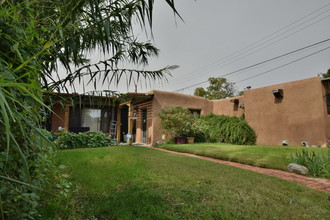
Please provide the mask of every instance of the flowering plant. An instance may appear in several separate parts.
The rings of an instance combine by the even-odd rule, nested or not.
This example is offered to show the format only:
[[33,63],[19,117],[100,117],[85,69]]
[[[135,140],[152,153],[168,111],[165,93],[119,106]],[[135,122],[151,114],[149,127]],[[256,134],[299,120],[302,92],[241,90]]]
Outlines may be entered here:
[[193,135],[196,124],[194,124],[194,117],[190,111],[186,108],[178,106],[174,107],[167,107],[161,110],[158,116],[160,117],[161,121],[161,128],[167,133],[173,137],[185,136],[189,136]]
[[[196,122],[195,122],[191,124],[191,131],[189,135],[189,136],[194,137],[197,135],[195,134],[199,132],[199,127]],[[194,118],[195,120],[195,117]]]

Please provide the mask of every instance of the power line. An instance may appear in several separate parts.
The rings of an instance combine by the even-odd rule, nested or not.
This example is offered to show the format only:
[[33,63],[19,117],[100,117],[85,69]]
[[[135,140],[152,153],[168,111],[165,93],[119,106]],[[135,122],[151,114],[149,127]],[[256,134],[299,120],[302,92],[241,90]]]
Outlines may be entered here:
[[[252,66],[245,67],[235,71],[222,75],[221,75],[217,77],[222,77],[234,74],[235,73],[240,72],[244,70],[248,69],[264,64],[280,58],[286,56],[290,55],[294,53],[299,52],[306,49],[319,45],[328,41],[330,40],[328,39],[321,41],[305,47],[292,51],[276,57],[260,62],[256,64],[250,65]],[[200,83],[201,84],[202,84],[209,81],[207,80]],[[174,91],[180,91],[181,89],[177,90]],[[190,88],[189,86],[188,88]]]
[[324,40],[302,48],[289,52],[273,58],[260,62],[256,64],[251,65],[247,67],[243,68],[240,69],[223,75],[221,76],[226,76],[234,74],[242,71],[248,69],[270,62],[286,56],[296,53],[309,48],[322,44],[326,42],[330,41],[330,37],[329,39]]
[[236,82],[234,83],[238,83],[257,77],[273,71],[281,68],[294,63],[309,57],[324,51],[328,49],[330,49],[330,47],[326,47],[326,48],[320,50],[308,55],[303,57],[290,62],[277,67],[272,69],[255,75],[244,79]]
[[[179,78],[179,79],[188,75],[191,76],[191,75],[195,75],[195,73],[199,73],[204,72],[213,68],[218,67],[222,64],[228,62],[232,59],[233,61],[232,62],[225,64],[227,65],[240,59],[257,52],[278,42],[300,31],[305,29],[310,26],[322,20],[330,16],[328,16],[324,17],[311,24],[300,29],[278,40],[263,47],[244,56],[244,54],[267,43],[268,42],[288,32],[295,29],[300,26],[322,15],[330,10],[330,9],[327,10],[291,28],[279,34],[278,33],[299,22],[321,10],[330,5],[330,3],[329,3],[308,14],[289,24],[272,33],[253,43],[248,46],[229,55],[225,57],[207,65],[194,71],[184,75]],[[233,59],[240,56],[243,56],[243,57],[234,60]],[[191,79],[196,78],[201,76],[196,76],[198,77],[189,78]],[[276,35],[274,34],[278,34],[274,37],[271,36]],[[269,37],[273,38],[268,39]],[[169,87],[173,87],[173,84],[172,86]]]
[[[329,3],[324,6],[303,17],[292,23],[278,30],[256,42],[242,49],[235,52],[234,53],[214,62],[203,67],[204,70],[209,68],[213,65],[214,67],[214,65],[218,66],[220,61],[228,59],[230,60],[235,58],[235,56],[240,56],[252,49],[259,47],[263,45],[271,40],[284,34],[300,26],[317,17],[329,11],[330,9],[326,10],[326,11],[321,13],[294,27],[260,44],[244,52],[241,52],[249,48],[254,45],[259,43],[286,28],[298,22],[320,10],[329,5],[330,5],[330,3]],[[326,17],[322,18],[311,24],[281,39],[267,46],[267,47],[271,45],[290,36],[314,24],[328,17],[327,15]],[[259,50],[266,48],[266,47],[264,47]],[[224,61],[221,63],[225,62],[229,62],[227,61]],[[240,55],[235,55],[238,53]],[[188,75],[192,75],[190,74],[185,74]],[[192,72],[193,73],[197,71]],[[249,55],[252,53],[248,54]]]
[[[230,64],[242,59],[263,49],[264,49],[278,42],[291,36],[296,33],[309,27],[316,23],[329,17],[330,17],[330,15],[327,16],[322,18],[316,21],[311,24],[300,29],[288,35],[283,37],[278,40],[267,45],[261,48],[244,55],[244,53],[243,53],[240,55],[238,55],[238,57],[239,58],[234,59],[235,57],[231,58],[230,57],[231,61],[229,63],[223,62],[227,64],[224,64],[220,66],[216,65],[216,66],[210,68],[210,70],[211,70],[218,66],[218,68],[223,67]],[[197,76],[195,77],[191,77],[189,80],[189,81],[196,78],[200,77],[201,76]],[[264,43],[261,44],[255,47],[256,48],[264,44]],[[328,12],[330,10],[329,8]],[[221,64],[220,62],[219,65]],[[254,49],[253,47],[252,49]],[[247,50],[246,52],[248,52]]]
[[[264,64],[281,58],[298,52],[323,44],[330,41],[330,38],[323,40],[307,46],[294,50],[278,56],[265,60],[255,64],[251,65],[229,73],[218,76],[218,77],[222,77],[231,75],[242,71],[245,70],[259,66]],[[190,86],[184,87],[185,88],[175,90],[174,92],[179,91],[193,87],[208,82],[208,80],[204,81],[203,81]]]
[[200,82],[190,86],[186,87],[173,91],[174,92],[176,92],[190,88],[195,86],[203,84],[208,82],[208,80],[202,82]]

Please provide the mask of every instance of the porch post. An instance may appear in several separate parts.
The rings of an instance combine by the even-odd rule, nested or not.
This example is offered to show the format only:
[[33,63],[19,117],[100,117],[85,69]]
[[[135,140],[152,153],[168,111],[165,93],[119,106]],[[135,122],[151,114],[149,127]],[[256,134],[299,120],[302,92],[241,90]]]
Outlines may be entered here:
[[129,144],[130,146],[133,142],[133,133],[132,135],[133,131],[133,107],[132,103],[129,103],[128,120],[128,132],[131,136],[131,138],[129,140]]
[[64,108],[64,130],[67,131],[69,130],[69,121],[70,113],[69,109],[70,111],[70,107],[71,105],[70,104],[66,104]]
[[118,105],[117,110],[117,125],[116,129],[117,129],[116,131],[117,135],[116,140],[117,138],[117,142],[120,142],[121,138],[121,105]]

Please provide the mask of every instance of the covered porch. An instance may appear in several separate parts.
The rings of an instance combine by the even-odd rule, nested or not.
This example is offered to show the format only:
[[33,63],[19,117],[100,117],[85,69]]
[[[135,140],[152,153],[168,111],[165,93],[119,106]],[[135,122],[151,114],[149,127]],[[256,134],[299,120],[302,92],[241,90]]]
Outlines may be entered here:
[[146,93],[128,93],[124,94],[118,107],[117,116],[117,142],[125,142],[129,144],[137,143],[146,144],[151,144],[151,140],[150,136],[151,134],[150,130],[152,123],[152,105],[153,95]]
[[152,122],[152,103],[153,95],[145,93],[129,93],[111,97],[74,94],[62,94],[58,93],[53,95],[51,99],[52,112],[50,113],[45,126],[47,130],[54,132],[62,131],[63,130],[77,133],[89,131],[100,131],[120,143],[121,142],[130,144],[135,143],[151,144],[150,131],[149,132]]

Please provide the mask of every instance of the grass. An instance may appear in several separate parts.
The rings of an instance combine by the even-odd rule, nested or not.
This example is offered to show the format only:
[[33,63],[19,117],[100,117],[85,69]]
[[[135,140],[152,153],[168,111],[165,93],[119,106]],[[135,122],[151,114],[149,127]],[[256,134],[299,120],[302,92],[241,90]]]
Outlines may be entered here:
[[60,151],[57,156],[57,163],[67,165],[65,171],[70,177],[73,184],[73,196],[67,200],[60,203],[52,201],[41,210],[44,219],[174,219],[329,219],[330,211],[326,193],[313,190],[301,185],[272,177],[237,168],[193,158],[176,155],[141,147],[117,146],[115,147],[88,149],[80,149]]
[[[282,170],[287,171],[287,166],[291,161],[291,155],[295,154],[297,151],[301,151],[303,149],[307,149],[310,151],[320,151],[329,153],[329,149],[323,148],[310,148],[294,146],[268,146],[254,145],[250,146],[244,145],[235,145],[220,143],[196,143],[194,144],[189,144],[181,145],[171,144],[156,146],[158,147],[179,152],[183,152],[225,160],[247,164],[260,167],[270,168]],[[330,173],[330,167],[328,167],[329,171]]]

